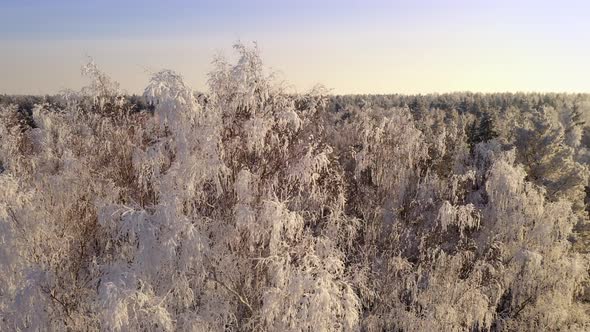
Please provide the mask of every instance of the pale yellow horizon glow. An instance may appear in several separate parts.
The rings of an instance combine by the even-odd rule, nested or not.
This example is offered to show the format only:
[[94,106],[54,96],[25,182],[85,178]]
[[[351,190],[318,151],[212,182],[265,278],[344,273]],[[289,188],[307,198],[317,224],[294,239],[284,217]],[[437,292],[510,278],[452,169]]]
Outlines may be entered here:
[[[413,40],[385,33],[366,36],[319,35],[308,38],[299,35],[266,37],[257,40],[265,63],[296,91],[303,92],[320,83],[336,94],[439,93],[461,91],[484,92],[590,92],[590,67],[587,50],[567,41],[549,46],[524,38],[510,41],[476,32],[466,32],[454,39],[415,35]],[[201,37],[176,40],[121,40],[5,41],[0,44],[0,93],[13,94],[52,94],[64,89],[79,89],[86,81],[80,74],[80,67],[88,56],[92,56],[100,67],[114,79],[129,93],[142,93],[151,73],[165,68],[180,72],[194,89],[206,91],[206,73],[212,68],[211,61],[216,53],[231,55],[231,44],[241,36],[227,36],[226,41]]]

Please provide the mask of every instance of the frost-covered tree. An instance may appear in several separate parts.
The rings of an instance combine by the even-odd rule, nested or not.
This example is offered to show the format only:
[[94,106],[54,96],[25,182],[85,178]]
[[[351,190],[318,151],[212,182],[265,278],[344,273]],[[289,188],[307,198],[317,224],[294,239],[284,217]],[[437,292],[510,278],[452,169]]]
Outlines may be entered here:
[[579,145],[580,136],[579,129],[575,114],[571,113],[561,113],[562,122],[556,119],[559,115],[554,109],[550,108],[530,113],[529,118],[521,127],[516,128],[515,144],[519,150],[519,159],[527,168],[527,176],[533,182],[544,186],[547,190],[547,194],[550,199],[566,198],[574,202],[576,210],[583,209],[584,189],[588,182],[588,166],[578,162],[576,149]]

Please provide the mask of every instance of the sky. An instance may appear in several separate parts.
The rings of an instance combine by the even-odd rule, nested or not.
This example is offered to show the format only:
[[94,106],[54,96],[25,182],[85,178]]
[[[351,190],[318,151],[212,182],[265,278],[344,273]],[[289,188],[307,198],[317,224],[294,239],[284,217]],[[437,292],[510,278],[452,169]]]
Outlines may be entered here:
[[537,91],[542,92],[590,92],[590,1],[507,0],[416,0],[412,1],[348,0],[252,0],[248,1],[222,0],[213,1],[95,0],[0,0],[0,93],[19,94],[52,94],[64,89],[78,89],[86,83],[79,70],[89,56],[129,93],[142,93],[151,74],[162,69],[171,69],[181,73],[193,88],[206,92],[206,75],[212,68],[211,61],[216,54],[232,56],[232,45],[237,41],[258,43],[264,63],[297,92],[304,92],[317,84],[322,84],[336,94],[361,93],[438,93],[458,91],[491,92]]

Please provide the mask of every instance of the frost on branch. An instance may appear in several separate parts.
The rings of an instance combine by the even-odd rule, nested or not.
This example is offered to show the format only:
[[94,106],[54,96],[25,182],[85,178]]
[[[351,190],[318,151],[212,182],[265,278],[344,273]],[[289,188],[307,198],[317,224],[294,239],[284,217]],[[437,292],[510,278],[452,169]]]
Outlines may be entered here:
[[457,226],[462,234],[464,229],[476,229],[479,225],[479,217],[473,204],[471,204],[460,206],[454,206],[447,201],[444,201],[440,209],[438,218],[443,231],[446,231],[450,225]]

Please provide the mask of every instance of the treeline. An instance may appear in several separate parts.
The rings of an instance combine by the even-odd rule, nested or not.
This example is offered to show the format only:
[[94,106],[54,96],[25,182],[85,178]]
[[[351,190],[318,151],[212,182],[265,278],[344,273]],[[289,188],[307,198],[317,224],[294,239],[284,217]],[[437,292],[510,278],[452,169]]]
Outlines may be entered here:
[[[346,112],[352,109],[379,108],[383,109],[398,108],[407,108],[415,115],[435,109],[463,114],[472,114],[492,127],[497,118],[508,112],[531,113],[548,108],[559,110],[572,110],[576,115],[578,124],[582,129],[584,147],[590,147],[590,126],[585,123],[590,120],[590,94],[582,93],[571,94],[561,93],[485,93],[455,92],[457,93],[414,95],[391,94],[383,95],[376,94],[370,95],[345,95],[327,96],[326,110],[334,112]],[[15,105],[26,116],[31,116],[34,105],[42,103],[59,106],[63,106],[63,97],[59,95],[36,96],[32,95],[0,95],[0,105]],[[154,111],[154,105],[143,95],[125,95],[122,96],[134,111]],[[203,93],[195,92],[196,98],[205,98]],[[472,141],[477,142],[479,138],[473,137]],[[491,133],[494,128],[489,128]]]
[[[36,95],[14,95],[0,94],[0,105],[8,106],[9,105],[14,105],[19,111],[29,115],[31,115],[35,105],[46,103],[52,105],[59,106],[63,106],[63,94],[55,95],[46,95],[42,96]],[[139,95],[125,95],[121,97],[124,97],[134,110],[138,111],[151,109],[151,106],[143,96]]]
[[560,108],[567,107],[572,108],[587,107],[589,100],[589,95],[584,93],[571,94],[561,93],[483,93],[458,92],[454,93],[417,95],[345,95],[335,96],[331,98],[333,110],[339,110],[352,105],[359,107],[374,106],[383,108],[408,107],[415,111],[430,109],[439,109],[449,111],[455,110],[461,113],[471,113],[478,115],[487,110],[505,111],[509,108],[515,108],[525,111],[547,107]]

